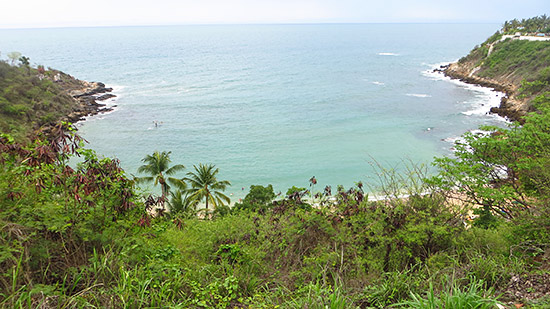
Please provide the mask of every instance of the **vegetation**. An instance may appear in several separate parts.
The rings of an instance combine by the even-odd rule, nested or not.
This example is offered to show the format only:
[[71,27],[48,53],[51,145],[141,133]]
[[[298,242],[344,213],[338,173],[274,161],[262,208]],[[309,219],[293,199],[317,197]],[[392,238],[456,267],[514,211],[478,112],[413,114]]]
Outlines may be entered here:
[[226,180],[220,181],[217,180],[217,175],[219,171],[214,165],[208,164],[210,165],[199,164],[198,166],[194,166],[195,171],[186,173],[189,176],[183,179],[189,183],[191,187],[189,190],[190,194],[189,198],[197,204],[203,200],[205,201],[205,208],[208,209],[209,204],[215,208],[222,205],[225,202],[229,204],[231,199],[219,191],[224,191],[230,184],[230,182]]
[[550,60],[550,41],[539,41],[513,40],[509,39],[494,45],[492,53],[488,55],[489,48],[486,43],[476,48],[467,56],[458,61],[464,63],[470,62],[481,68],[477,74],[482,77],[487,77],[497,79],[504,76],[508,82],[519,83],[523,80],[532,81],[546,78],[548,74],[547,70],[545,71]]
[[177,172],[182,170],[186,167],[180,164],[169,167],[171,161],[169,157],[170,153],[165,151],[161,152],[155,151],[152,155],[148,155],[141,160],[146,163],[138,168],[138,173],[144,173],[152,175],[136,179],[140,182],[153,182],[155,186],[160,184],[162,195],[162,200],[164,201],[168,194],[170,187],[169,183],[180,188],[185,187],[181,180],[173,177],[165,177],[165,175],[173,175]]
[[469,200],[482,208],[484,214],[496,213],[508,219],[517,218],[524,210],[536,208],[536,204],[545,203],[549,196],[550,174],[548,174],[550,141],[550,110],[546,108],[539,114],[532,114],[521,127],[516,124],[507,130],[496,127],[484,127],[487,133],[481,134],[468,133],[464,135],[465,143],[457,145],[455,154],[458,159],[444,158],[437,159],[436,163],[440,168],[441,172],[434,182],[440,187],[449,191],[456,190],[464,194]]
[[545,33],[550,33],[550,18],[546,14],[528,19],[519,20],[515,19],[507,21],[503,24],[502,31],[505,33],[514,33],[518,32],[527,33],[536,33],[540,32]]
[[434,292],[431,285],[426,298],[422,298],[420,295],[412,293],[411,296],[412,300],[404,302],[400,304],[411,308],[475,308],[484,309],[497,308],[498,301],[491,297],[485,298],[483,290],[483,282],[477,283],[473,282],[464,291],[458,287],[454,287],[449,291],[443,291],[439,297]]
[[[409,175],[396,175],[391,171],[381,171],[378,192],[385,192],[386,200],[370,201],[361,183],[347,189],[315,191],[316,178],[312,176],[309,190],[292,186],[285,196],[276,196],[272,186],[252,186],[244,199],[228,208],[229,198],[222,193],[229,185],[228,181],[218,179],[218,169],[213,165],[198,164],[181,179],[175,175],[184,169],[180,164],[171,165],[170,152],[156,152],[145,157],[140,172],[148,174],[144,180],[161,186],[161,203],[168,202],[169,212],[150,212],[160,199],[139,195],[138,182],[128,177],[115,159],[100,158],[84,144],[69,124],[59,124],[46,136],[16,137],[3,133],[0,137],[0,308],[79,308],[83,307],[140,308],[493,308],[498,304],[536,308],[550,307],[550,133],[550,95],[545,95],[547,68],[540,68],[537,78],[525,84],[524,91],[536,94],[540,104],[537,112],[527,116],[523,125],[513,124],[508,128],[485,127],[485,134],[466,134],[453,157],[434,160],[439,172],[434,176],[425,175],[422,168],[411,166]],[[196,209],[200,202],[215,209],[208,215],[197,216]],[[81,155],[81,164],[68,166],[69,158]]]
[[550,41],[532,41],[512,38],[503,39],[503,35],[519,33],[526,35],[544,35],[550,38],[550,23],[550,19],[545,15],[521,21],[515,20],[506,22],[501,30],[497,32],[482,44],[476,47],[466,56],[460,59],[457,66],[458,70],[453,72],[448,72],[452,76],[465,79],[474,83],[478,83],[497,88],[507,93],[507,97],[501,107],[491,110],[514,120],[523,122],[523,116],[528,113],[540,109],[550,99],[550,69],[548,65],[550,61]]
[[545,68],[550,58],[550,42],[542,41],[536,42],[521,40],[508,40],[499,44],[495,45],[495,49],[491,55],[485,59],[482,66],[485,70],[481,76],[501,76],[511,72],[524,78],[530,78],[531,76],[538,77],[537,74],[541,74],[541,70]]
[[[98,158],[92,151],[81,148],[81,141],[68,126],[57,126],[56,138],[23,146],[4,135],[1,139],[0,199],[2,204],[0,242],[2,246],[0,300],[5,307],[165,307],[220,308],[235,307],[268,308],[279,306],[285,308],[424,307],[459,306],[491,309],[497,301],[544,305],[545,299],[517,298],[517,291],[509,291],[512,277],[540,275],[550,265],[547,259],[550,228],[546,169],[540,168],[548,157],[548,147],[543,136],[550,132],[547,124],[550,112],[532,116],[524,127],[514,126],[497,134],[469,137],[471,156],[458,152],[457,159],[440,159],[441,175],[424,182],[425,174],[408,175],[417,183],[394,182],[394,175],[383,176],[380,190],[391,196],[383,201],[368,201],[360,185],[331,195],[327,190],[305,197],[304,188],[291,188],[287,197],[276,200],[271,186],[253,186],[242,202],[226,212],[216,212],[212,219],[198,217],[184,210],[185,193],[180,199],[183,208],[174,207],[175,212],[153,216],[147,212],[147,201],[136,194],[134,182],[119,168],[116,160]],[[478,179],[486,185],[475,187],[471,182],[486,169],[507,165],[515,178]],[[469,214],[477,200],[491,206],[486,209],[494,224],[483,224],[488,218],[480,216],[470,223]],[[463,174],[454,184],[465,194],[463,203],[457,203],[449,195],[447,186],[459,171]],[[208,165],[198,165],[193,175],[216,175],[216,169]],[[85,159],[74,169],[65,164],[70,155],[81,155]],[[398,198],[401,192],[413,193],[409,198]],[[503,195],[489,200],[500,189]],[[470,169],[463,166],[477,166],[480,170]]]
[[243,200],[235,204],[233,208],[236,211],[243,210],[265,212],[270,206],[272,202],[276,196],[273,190],[272,185],[265,186],[255,185],[251,185],[249,192]]
[[26,138],[32,131],[44,126],[54,123],[71,112],[74,106],[74,99],[68,95],[57,85],[52,80],[47,77],[56,73],[53,71],[42,70],[41,74],[38,69],[32,69],[29,65],[29,58],[21,56],[21,53],[7,53],[11,63],[14,64],[19,60],[20,66],[16,66],[0,61],[0,132],[8,133],[17,138]]

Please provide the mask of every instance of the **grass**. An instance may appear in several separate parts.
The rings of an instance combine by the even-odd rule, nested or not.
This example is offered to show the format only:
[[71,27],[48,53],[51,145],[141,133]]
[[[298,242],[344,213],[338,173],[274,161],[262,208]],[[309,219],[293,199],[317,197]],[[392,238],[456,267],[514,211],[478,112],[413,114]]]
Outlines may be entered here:
[[498,297],[491,296],[494,294],[492,288],[484,289],[484,285],[483,281],[471,282],[467,287],[460,287],[455,284],[447,291],[442,291],[438,296],[431,285],[425,295],[425,296],[415,293],[410,294],[410,300],[404,301],[391,306],[398,308],[433,309],[453,308],[458,309],[495,309],[500,302],[497,301]]

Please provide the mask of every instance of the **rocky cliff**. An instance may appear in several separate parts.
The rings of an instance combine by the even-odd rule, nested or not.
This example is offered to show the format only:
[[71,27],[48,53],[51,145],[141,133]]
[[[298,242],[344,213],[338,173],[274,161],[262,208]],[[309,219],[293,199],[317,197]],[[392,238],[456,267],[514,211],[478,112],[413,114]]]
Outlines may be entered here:
[[61,119],[70,122],[76,122],[83,119],[83,117],[105,112],[113,110],[100,102],[117,96],[111,93],[113,88],[107,88],[102,82],[91,82],[79,80],[72,76],[59,71],[55,71],[54,74],[50,74],[48,78],[58,85],[63,91],[74,99],[74,103],[73,110]]
[[527,100],[517,98],[516,93],[521,84],[505,76],[493,79],[479,76],[476,74],[480,67],[476,66],[471,63],[460,63],[456,62],[449,65],[444,68],[445,75],[455,79],[458,79],[466,83],[478,85],[496,90],[507,94],[501,100],[500,106],[491,108],[491,112],[514,121],[520,121],[524,115],[531,110]]
[[495,89],[506,93],[501,102],[500,106],[490,111],[513,120],[522,122],[523,117],[529,112],[536,110],[536,106],[532,103],[536,93],[526,93],[522,88],[524,81],[532,81],[537,79],[541,72],[550,65],[545,59],[550,59],[550,42],[533,42],[507,39],[503,40],[488,41],[477,47],[468,55],[457,62],[438,69],[448,76],[465,82]]

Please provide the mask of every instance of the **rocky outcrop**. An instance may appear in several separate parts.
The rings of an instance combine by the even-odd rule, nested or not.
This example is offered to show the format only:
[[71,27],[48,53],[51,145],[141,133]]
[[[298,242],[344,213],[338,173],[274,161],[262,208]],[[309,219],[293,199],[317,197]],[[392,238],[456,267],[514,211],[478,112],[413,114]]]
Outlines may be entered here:
[[71,94],[74,98],[78,98],[87,96],[91,96],[108,92],[110,92],[114,89],[110,88],[106,88],[104,84],[99,82],[91,82],[93,83],[81,81],[83,86],[83,88],[81,89],[73,90],[72,89]]
[[74,123],[82,120],[87,116],[95,115],[101,113],[112,111],[112,108],[106,107],[106,105],[98,102],[106,100],[117,96],[111,93],[113,89],[106,87],[102,82],[91,82],[79,80],[72,76],[59,71],[55,71],[55,74],[50,74],[51,80],[57,84],[67,94],[73,98],[75,102],[73,110],[62,120]]
[[491,79],[477,75],[479,68],[468,62],[462,63],[457,62],[444,66],[436,70],[443,73],[447,76],[462,81],[466,83],[473,84],[489,88],[492,88],[497,91],[504,92],[506,95],[501,100],[500,106],[491,108],[491,112],[514,121],[523,122],[523,118],[526,114],[526,113],[531,111],[529,106],[525,100],[518,99],[515,95],[520,85],[516,80],[504,76],[497,79]]

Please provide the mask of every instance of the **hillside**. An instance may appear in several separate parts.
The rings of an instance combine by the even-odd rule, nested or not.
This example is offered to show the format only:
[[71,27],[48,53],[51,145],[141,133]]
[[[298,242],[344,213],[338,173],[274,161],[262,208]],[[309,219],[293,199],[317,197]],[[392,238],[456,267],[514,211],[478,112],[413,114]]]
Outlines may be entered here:
[[22,64],[18,66],[11,65],[6,62],[0,61],[0,132],[23,138],[27,136],[33,131],[39,129],[46,130],[54,124],[60,121],[76,122],[84,116],[97,113],[103,110],[103,106],[95,101],[109,98],[115,96],[111,94],[99,95],[113,90],[100,83],[82,81],[60,71],[51,69],[46,70],[42,67],[32,68],[28,65]]
[[[502,100],[500,108],[493,108],[492,111],[513,120],[523,121],[522,118],[529,112],[537,110],[543,103],[548,102],[550,87],[550,41],[532,41],[528,38],[545,39],[544,33],[527,33],[522,23],[517,22],[515,28],[510,27],[511,22],[506,22],[504,27],[480,45],[475,47],[468,55],[460,59],[457,63],[453,63],[444,69],[445,74],[453,78],[461,79],[466,82],[494,88],[507,94]],[[506,33],[517,33],[527,36],[507,36]],[[545,28],[546,24],[542,22],[541,27]],[[528,19],[524,24],[531,24]]]

